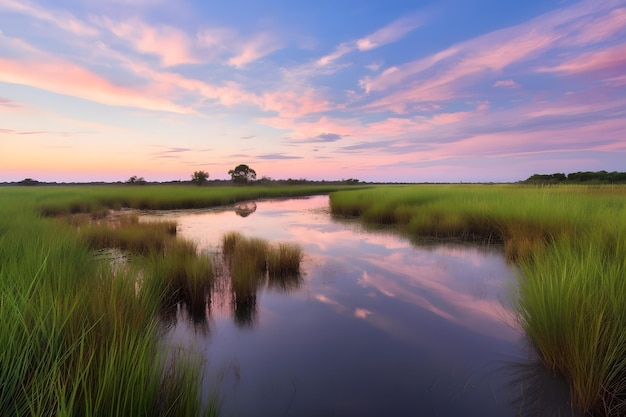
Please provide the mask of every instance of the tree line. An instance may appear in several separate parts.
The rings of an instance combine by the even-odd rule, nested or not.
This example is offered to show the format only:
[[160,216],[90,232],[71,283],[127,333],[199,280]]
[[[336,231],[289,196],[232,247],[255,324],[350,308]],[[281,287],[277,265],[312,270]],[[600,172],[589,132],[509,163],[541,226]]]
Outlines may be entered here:
[[[270,184],[297,185],[325,183],[342,184],[351,185],[360,184],[360,180],[352,178],[333,181],[316,181],[308,180],[303,178],[299,179],[275,180],[265,176],[259,179],[255,170],[245,164],[240,164],[227,172],[231,177],[230,181],[224,180],[212,180],[212,185],[227,185],[227,183],[233,183],[239,185],[253,184],[266,185]],[[115,182],[115,184],[139,185],[156,184],[194,184],[200,186],[209,184],[209,173],[203,170],[199,170],[192,173],[190,179],[186,181],[179,180],[163,182],[149,182],[144,177],[133,175],[124,182],[120,181]],[[33,186],[38,185],[54,185],[58,183],[54,182],[43,182],[30,178],[12,183],[0,183],[0,184]],[[71,184],[84,184],[101,185],[112,184],[106,182],[96,181],[98,182],[80,183],[68,183]]]
[[534,174],[520,183],[533,184],[546,184],[569,183],[577,184],[584,183],[613,184],[626,183],[626,172],[616,172],[618,171],[608,172],[603,170],[601,171],[583,171],[566,174],[562,173],[546,174]]

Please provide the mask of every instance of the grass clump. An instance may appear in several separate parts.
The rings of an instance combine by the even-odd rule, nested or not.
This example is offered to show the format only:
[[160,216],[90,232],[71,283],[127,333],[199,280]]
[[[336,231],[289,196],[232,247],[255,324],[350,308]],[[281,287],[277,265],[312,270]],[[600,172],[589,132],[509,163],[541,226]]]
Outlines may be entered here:
[[241,295],[246,294],[255,293],[258,286],[262,284],[266,278],[267,268],[267,259],[269,246],[267,241],[257,238],[247,238],[237,232],[232,232],[224,235],[222,239],[223,254],[228,267],[231,279],[231,284],[234,292]]
[[303,252],[301,247],[297,245],[288,243],[278,243],[270,248],[268,255],[268,271],[270,277],[284,277],[296,275],[300,274],[300,266],[303,256]]
[[523,276],[520,280],[517,299],[517,308],[522,326],[533,342],[547,367],[565,376],[570,385],[573,402],[585,411],[599,415],[624,415],[626,411],[626,304],[625,296],[626,292],[626,234],[623,230],[618,233],[618,245],[613,245],[610,237],[603,245],[598,238],[576,242],[558,240],[534,256],[532,262],[522,263]]
[[165,247],[163,252],[153,252],[147,260],[146,285],[150,291],[159,294],[164,307],[169,307],[179,302],[184,302],[192,312],[203,311],[207,303],[214,280],[213,266],[210,257],[205,254],[198,255],[196,245],[192,242],[181,239],[176,239],[168,242]]
[[229,269],[233,291],[240,294],[253,292],[268,279],[271,283],[275,283],[299,276],[300,272],[300,266],[303,255],[302,248],[297,245],[283,242],[272,244],[263,239],[246,237],[238,232],[228,232],[222,238],[222,249],[224,258]]
[[176,233],[176,223],[171,221],[154,222],[146,223],[139,222],[139,216],[135,215],[118,216],[114,219],[95,222],[89,221],[79,226],[80,233],[86,240],[89,246],[94,249],[116,248],[136,255],[147,255],[152,252],[163,252],[166,244]]

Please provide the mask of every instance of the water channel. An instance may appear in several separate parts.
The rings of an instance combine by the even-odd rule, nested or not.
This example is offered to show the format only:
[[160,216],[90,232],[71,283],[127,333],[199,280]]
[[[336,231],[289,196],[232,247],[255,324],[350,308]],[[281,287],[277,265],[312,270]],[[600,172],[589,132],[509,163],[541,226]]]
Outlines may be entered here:
[[200,318],[190,319],[181,307],[166,334],[166,343],[200,353],[205,358],[204,399],[219,398],[222,416],[479,416],[560,415],[566,405],[562,395],[545,406],[537,406],[546,378],[541,367],[533,365],[528,341],[516,323],[509,304],[516,279],[513,267],[505,262],[501,247],[452,244],[415,245],[391,230],[366,230],[355,220],[333,218],[329,212],[327,195],[307,198],[259,201],[234,208],[160,213],[144,216],[150,218],[167,216],[178,221],[178,235],[195,241],[201,250],[218,255],[221,236],[230,230],[276,242],[299,243],[305,249],[301,277],[285,286],[266,286],[258,291],[255,302],[245,307],[234,306],[222,270],[216,288]]

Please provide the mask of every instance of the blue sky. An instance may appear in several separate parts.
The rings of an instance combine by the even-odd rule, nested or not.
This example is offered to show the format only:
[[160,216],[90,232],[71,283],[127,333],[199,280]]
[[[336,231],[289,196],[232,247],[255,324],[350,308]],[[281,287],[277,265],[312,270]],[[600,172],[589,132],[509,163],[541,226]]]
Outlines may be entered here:
[[251,165],[261,177],[324,179],[356,178],[367,181],[516,181],[537,173],[626,170],[626,1],[371,1],[241,1],[219,2],[146,0],[112,1],[97,0],[48,2],[0,0],[0,181],[14,181],[29,177],[45,181],[123,181],[135,174],[156,181],[188,179],[195,170],[206,170],[212,178],[226,179],[228,170],[241,163]]

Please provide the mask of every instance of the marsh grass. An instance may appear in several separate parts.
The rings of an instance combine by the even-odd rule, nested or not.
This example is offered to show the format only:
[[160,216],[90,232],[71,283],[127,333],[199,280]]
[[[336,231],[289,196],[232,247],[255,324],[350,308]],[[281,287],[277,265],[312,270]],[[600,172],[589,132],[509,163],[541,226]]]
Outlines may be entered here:
[[360,216],[363,222],[375,224],[392,224],[413,239],[423,237],[453,238],[479,242],[503,242],[506,258],[520,266],[521,273],[514,298],[519,320],[548,369],[564,376],[570,387],[572,403],[585,412],[596,415],[623,416],[626,412],[626,186],[576,186],[534,187],[515,185],[419,185],[421,186],[383,187],[366,190],[332,193],[330,198],[331,210],[335,216]]
[[522,263],[523,276],[520,280],[517,307],[522,325],[540,353],[546,365],[554,371],[564,375],[570,384],[573,402],[586,411],[609,415],[622,415],[626,410],[626,351],[626,302],[624,298],[626,291],[626,252],[624,245],[626,235],[622,230],[618,235],[619,244],[613,245],[610,238],[602,245],[600,236],[576,242],[566,241],[556,241],[545,250],[534,257],[532,263]]
[[270,285],[288,287],[292,287],[294,282],[298,282],[300,274],[300,266],[303,255],[302,248],[296,244],[279,242],[274,244],[263,239],[246,237],[238,232],[228,232],[222,236],[222,252],[230,273],[232,289],[242,299],[248,294],[255,293],[258,288],[269,280]]
[[0,334],[0,376],[0,416],[103,416],[136,415],[171,416],[211,414],[214,410],[210,407],[204,410],[199,399],[200,375],[197,358],[175,352],[162,345],[156,317],[161,301],[137,282],[141,271],[131,264],[114,274],[107,262],[98,261],[76,231],[64,223],[41,219],[36,215],[35,192],[19,190],[0,190],[0,320],[2,327]]
[[[174,302],[206,307],[214,278],[209,257],[197,253],[195,245],[175,238],[176,226],[172,223],[142,225],[136,216],[111,218],[111,209],[174,209],[209,207],[258,198],[317,194],[340,188],[336,186],[302,187],[231,187],[207,188],[177,186],[115,187],[54,186],[50,187],[4,187],[0,189],[0,338],[0,415],[15,416],[176,416],[215,415],[218,411],[214,403],[203,406],[199,396],[202,377],[198,358],[163,346],[158,317],[164,306]],[[94,250],[116,248],[131,255],[123,268],[113,268],[108,261],[94,257]],[[254,315],[255,295],[239,298],[241,320],[251,320]],[[57,216],[62,221],[50,221],[44,217]]]
[[106,213],[108,209],[119,210],[124,207],[142,210],[156,210],[189,209],[223,206],[255,199],[303,196],[321,194],[343,189],[355,188],[354,186],[336,185],[327,185],[276,185],[264,186],[260,185],[248,186],[213,186],[202,187],[183,185],[148,185],[139,187],[119,185],[85,186],[23,187],[17,187],[37,196],[37,209],[43,216],[56,216],[81,213]]
[[159,295],[163,307],[167,308],[179,302],[185,303],[191,314],[195,316],[198,311],[204,311],[210,296],[210,291],[214,282],[214,276],[212,262],[207,254],[198,254],[196,245],[192,242],[181,239],[171,239],[165,246],[163,252],[154,252],[147,258],[146,277],[142,285],[146,285],[146,290]]
[[85,238],[90,248],[95,249],[116,248],[133,254],[146,255],[152,252],[163,252],[166,244],[176,233],[176,223],[171,221],[165,221],[145,223],[140,222],[137,214],[130,215],[116,216],[115,218],[96,222],[89,220],[79,223],[75,221],[71,222],[78,227],[81,235]]
[[270,279],[274,280],[277,278],[293,276],[298,276],[300,273],[300,267],[303,256],[302,248],[298,245],[289,243],[281,243],[283,242],[273,245],[268,252],[268,271]]

